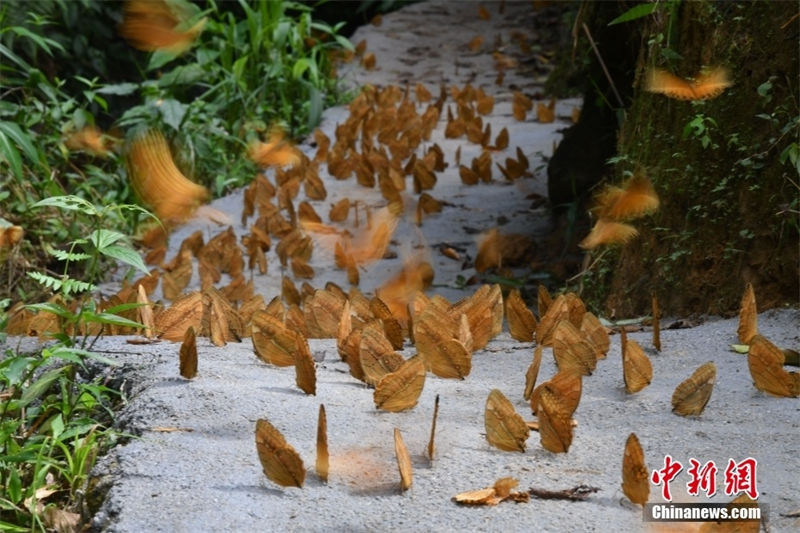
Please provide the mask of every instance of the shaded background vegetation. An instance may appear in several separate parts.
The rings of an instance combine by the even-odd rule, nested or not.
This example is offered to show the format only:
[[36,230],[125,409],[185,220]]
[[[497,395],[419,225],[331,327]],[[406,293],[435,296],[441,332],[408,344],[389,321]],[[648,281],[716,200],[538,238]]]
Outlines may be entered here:
[[[0,300],[36,300],[38,287],[24,274],[37,267],[54,273],[62,267],[47,251],[47,245],[60,246],[90,233],[83,219],[53,212],[51,217],[30,208],[44,198],[72,193],[100,206],[135,203],[121,152],[125,140],[145,128],[159,128],[170,141],[178,165],[185,175],[209,188],[216,197],[251,181],[257,167],[243,155],[249,142],[265,134],[276,123],[294,137],[305,135],[318,123],[323,108],[348,97],[338,89],[332,66],[338,52],[353,46],[338,32],[345,24],[314,19],[311,6],[290,2],[174,2],[207,19],[204,30],[190,50],[178,58],[162,52],[148,53],[135,50],[118,33],[125,3],[63,0],[30,1],[10,0],[0,5],[0,219],[0,225],[14,224],[23,228],[26,236],[14,251],[0,250]],[[98,127],[114,149],[103,156],[67,147],[69,135],[86,127]],[[143,215],[131,209],[106,222],[129,235],[136,235]],[[85,274],[77,267],[68,274],[80,279]]]
[[[673,314],[705,313],[728,314],[736,311],[746,281],[754,284],[760,309],[798,301],[799,255],[798,121],[800,117],[797,44],[799,24],[796,4],[760,2],[703,2],[660,2],[652,13],[614,26],[610,33],[608,23],[638,3],[618,2],[584,6],[580,14],[597,40],[606,65],[626,68],[610,68],[626,107],[615,106],[612,92],[596,61],[580,71],[587,75],[584,110],[605,106],[607,110],[590,113],[587,118],[606,117],[602,129],[583,119],[565,138],[551,164],[550,187],[562,190],[561,202],[586,203],[599,180],[620,182],[638,166],[646,170],[661,198],[660,211],[636,224],[641,236],[623,248],[609,250],[579,279],[585,296],[608,314],[624,316],[648,313],[651,291],[657,294],[665,312]],[[660,67],[685,78],[696,75],[703,66],[727,66],[735,84],[716,99],[693,102],[674,100],[642,90],[641,78],[648,67]],[[595,133],[607,132],[610,126],[619,128],[614,154],[587,157],[586,145],[595,142]],[[570,180],[581,183],[573,193]],[[616,45],[609,46],[608,38],[616,39]]]

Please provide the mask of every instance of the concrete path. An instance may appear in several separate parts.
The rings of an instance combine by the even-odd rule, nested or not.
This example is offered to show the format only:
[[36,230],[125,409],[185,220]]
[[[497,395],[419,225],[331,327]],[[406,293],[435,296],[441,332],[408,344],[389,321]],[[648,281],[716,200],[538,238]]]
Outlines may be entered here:
[[[119,423],[138,437],[98,461],[91,493],[107,495],[91,525],[98,530],[119,532],[172,531],[633,531],[643,529],[642,511],[626,501],[620,489],[623,448],[630,431],[638,433],[649,469],[661,468],[666,454],[688,466],[689,458],[716,462],[721,472],[729,459],[757,458],[760,502],[768,504],[770,532],[791,531],[798,519],[782,516],[800,508],[797,479],[800,403],[767,396],[753,388],[744,356],[728,351],[737,331],[734,320],[711,320],[695,328],[663,331],[663,352],[653,356],[654,383],[636,395],[624,394],[619,341],[615,335],[608,358],[585,381],[573,446],[566,455],[544,451],[533,432],[524,453],[503,452],[489,446],[484,435],[483,408],[490,390],[498,387],[526,419],[533,419],[521,393],[534,345],[514,341],[505,332],[473,356],[472,372],[464,381],[428,377],[418,405],[405,413],[376,411],[371,390],[351,377],[336,353],[335,340],[309,341],[317,363],[317,395],[309,397],[296,388],[294,368],[272,368],[255,357],[250,340],[217,348],[199,338],[199,375],[192,382],[178,375],[178,345],[166,342],[145,346],[129,346],[124,338],[103,337],[96,348],[118,355],[131,391]],[[454,156],[460,145],[462,163],[479,155],[479,146],[443,137],[445,116],[431,139],[442,147],[447,165],[431,195],[448,203],[441,212],[425,219],[419,229],[407,219],[402,222],[390,248],[398,258],[381,260],[362,275],[362,291],[369,292],[398,271],[407,253],[425,246],[436,273],[434,291],[454,301],[471,293],[458,287],[458,279],[474,275],[475,231],[502,225],[502,232],[522,232],[541,240],[550,226],[545,207],[532,205],[546,190],[543,156],[549,156],[578,101],[558,101],[555,123],[538,124],[534,112],[521,122],[510,113],[513,89],[536,96],[546,75],[547,33],[554,31],[548,13],[534,11],[528,2],[488,5],[489,20],[479,18],[477,2],[422,2],[383,17],[382,25],[359,28],[352,42],[367,41],[367,52],[375,53],[377,68],[369,72],[356,65],[341,68],[346,83],[384,86],[423,83],[436,95],[439,85],[480,87],[495,97],[494,111],[486,118],[495,136],[504,126],[509,130],[510,148],[493,156],[501,164],[519,146],[530,160],[533,177],[507,182],[493,165],[494,183],[462,186]],[[303,489],[283,489],[265,478],[255,449],[254,430],[257,418],[268,418],[300,454],[309,472]],[[559,490],[586,483],[601,490],[583,502],[544,500],[467,509],[449,500],[459,492],[486,487],[504,475],[518,478],[522,490],[532,487]],[[710,359],[718,365],[717,382],[710,402],[701,417],[688,419],[670,413],[671,392],[699,366]],[[758,318],[761,332],[780,346],[798,348],[798,310],[769,311]],[[321,172],[329,197],[312,205],[323,217],[334,202],[347,195],[376,207],[384,203],[377,191],[356,186],[353,179],[338,182]],[[320,403],[327,408],[331,471],[327,485],[313,473],[317,413]],[[412,489],[401,494],[392,433],[399,427],[411,454],[414,476]],[[331,256],[316,252],[310,263],[315,269],[314,287],[331,280],[347,288],[344,272],[332,268]],[[267,301],[280,292],[280,270],[272,251],[268,276],[254,276],[255,288]],[[239,237],[247,231],[238,224],[242,207],[242,192],[216,201],[212,206],[230,215]],[[222,229],[197,220],[174,233],[167,259],[173,257],[181,240],[199,227],[209,238]],[[434,462],[425,458],[435,395],[441,396]],[[348,111],[339,107],[325,112],[321,128],[330,138]],[[495,47],[499,42],[506,60],[523,68],[506,70],[503,85],[497,86]],[[685,470],[672,485],[677,501],[707,502],[705,497],[687,497]],[[545,349],[540,382],[555,372],[551,349]],[[452,260],[438,252],[442,243],[461,251],[462,261]],[[529,39],[530,50],[525,52],[514,42],[515,31]],[[631,334],[632,338],[649,347],[649,332]],[[484,45],[473,52],[467,44],[480,35]],[[315,149],[307,144],[301,148],[313,157]],[[712,501],[730,500],[722,493]],[[406,357],[415,351],[407,344]]]

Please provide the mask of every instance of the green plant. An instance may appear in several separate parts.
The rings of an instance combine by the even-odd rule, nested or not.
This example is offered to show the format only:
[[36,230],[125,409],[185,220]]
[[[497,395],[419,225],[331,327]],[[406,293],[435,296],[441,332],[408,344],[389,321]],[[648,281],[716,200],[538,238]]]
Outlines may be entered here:
[[682,139],[685,140],[691,137],[698,140],[704,149],[710,146],[713,150],[719,148],[718,144],[714,143],[711,137],[711,133],[718,127],[717,123],[713,118],[706,116],[702,113],[698,113],[687,123],[683,130]]
[[[63,272],[58,276],[43,272],[28,272],[29,276],[48,289],[60,296],[59,300],[27,305],[27,309],[54,314],[61,319],[61,331],[52,335],[66,346],[74,346],[79,335],[83,334],[82,348],[86,346],[91,324],[99,324],[98,337],[102,332],[102,326],[109,325],[139,327],[139,324],[115,314],[130,309],[129,305],[119,306],[100,312],[89,293],[95,290],[95,282],[102,279],[101,268],[108,260],[119,261],[146,274],[149,272],[140,256],[127,241],[127,237],[122,233],[102,227],[112,215],[127,211],[132,211],[149,215],[143,208],[133,205],[112,205],[99,208],[76,196],[71,195],[45,199],[34,204],[33,208],[56,208],[64,211],[76,213],[87,219],[86,225],[92,229],[86,238],[75,239],[69,243],[67,250],[60,250],[48,245],[46,251],[63,265]],[[84,280],[72,278],[69,273],[75,263],[86,263],[80,270],[85,276]],[[75,296],[79,296],[74,307],[67,305]]]
[[[130,309],[137,304],[125,304],[100,311],[89,293],[95,288],[94,282],[101,278],[101,263],[108,259],[119,261],[144,272],[148,272],[139,255],[127,242],[124,234],[101,227],[123,211],[146,212],[138,206],[114,205],[99,208],[77,196],[61,196],[42,200],[33,205],[34,209],[53,208],[72,213],[83,220],[82,224],[92,229],[87,237],[73,240],[65,251],[48,245],[47,252],[64,264],[61,276],[31,271],[29,276],[59,295],[51,301],[25,306],[40,313],[51,313],[59,318],[60,330],[50,335],[58,341],[35,355],[25,355],[7,351],[0,364],[0,480],[2,487],[0,494],[1,529],[13,531],[43,531],[53,528],[56,521],[76,522],[78,515],[71,511],[79,505],[88,474],[100,450],[114,443],[120,435],[108,426],[113,419],[113,407],[120,397],[118,392],[102,384],[98,378],[88,383],[80,374],[89,372],[86,364],[90,359],[103,364],[115,364],[110,360],[92,352],[88,340],[94,331],[98,336],[106,325],[141,327],[138,323],[116,314]],[[80,272],[87,274],[87,282],[72,278],[69,273],[74,263],[88,263]],[[4,313],[0,317],[0,329],[5,329],[6,317]],[[7,299],[0,307],[5,310]]]
[[[0,529],[8,531],[42,531],[52,528],[54,515],[75,522],[77,514],[69,512],[77,507],[88,474],[100,450],[113,444],[120,435],[109,427],[114,405],[120,398],[119,393],[95,380],[89,383],[81,382],[77,370],[86,371],[84,359],[96,359],[106,363],[111,362],[92,353],[57,345],[42,351],[38,356],[19,354],[8,351],[0,362],[0,455]],[[67,360],[68,364],[54,364],[59,360]]]
[[343,24],[332,26],[313,20],[310,6],[295,2],[249,2],[241,0],[235,5],[243,16],[237,18],[228,4],[212,2],[207,10],[194,16],[207,15],[208,21],[194,48],[179,59],[156,52],[151,55],[147,68],[151,72],[169,67],[157,80],[106,87],[106,91],[128,94],[138,91],[144,102],[125,111],[118,123],[125,128],[158,127],[171,139],[178,165],[187,175],[209,187],[218,195],[249,182],[257,169],[244,155],[247,144],[265,133],[274,124],[282,125],[293,138],[307,134],[318,124],[324,106],[342,101],[332,69],[331,53],[343,47],[353,49],[349,41],[337,33]]
[[[59,65],[69,64],[64,39],[60,42],[50,36],[50,29],[53,25],[52,13],[59,5],[72,12],[77,6],[70,2],[26,3],[11,0],[0,7],[0,218],[25,229],[25,237],[17,251],[4,257],[0,269],[4,283],[0,287],[0,296],[21,299],[35,289],[24,272],[32,265],[46,269],[52,259],[45,251],[48,243],[68,241],[90,233],[76,218],[43,217],[32,207],[37,201],[70,193],[97,204],[130,203],[131,194],[117,156],[110,150],[102,157],[66,148],[66,141],[69,135],[86,127],[94,127],[97,115],[106,114],[109,105],[101,83],[79,75],[63,79],[57,75]],[[135,220],[119,220],[116,226],[123,231],[129,231]],[[75,271],[74,276],[82,278],[81,272]]]

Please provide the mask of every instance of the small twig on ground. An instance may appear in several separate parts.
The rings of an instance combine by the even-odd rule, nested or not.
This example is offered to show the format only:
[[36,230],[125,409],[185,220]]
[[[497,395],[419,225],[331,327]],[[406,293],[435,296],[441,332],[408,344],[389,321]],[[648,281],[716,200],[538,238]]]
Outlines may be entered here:
[[572,501],[584,501],[592,494],[599,491],[601,488],[585,485],[579,485],[567,490],[553,491],[532,487],[528,490],[531,495],[541,499],[562,499]]

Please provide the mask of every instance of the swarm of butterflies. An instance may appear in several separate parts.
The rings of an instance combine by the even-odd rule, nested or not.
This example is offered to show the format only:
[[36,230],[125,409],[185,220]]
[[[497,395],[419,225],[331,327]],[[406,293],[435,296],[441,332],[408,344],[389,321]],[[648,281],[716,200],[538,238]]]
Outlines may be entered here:
[[[472,370],[472,355],[502,331],[504,320],[513,339],[536,343],[522,393],[537,420],[526,421],[499,389],[489,391],[484,412],[487,443],[504,451],[524,451],[531,430],[539,432],[541,446],[554,453],[568,453],[578,423],[573,417],[580,400],[583,380],[607,354],[610,344],[608,330],[573,292],[553,297],[540,285],[537,318],[516,289],[504,296],[499,285],[484,285],[458,303],[424,293],[434,278],[433,268],[421,255],[408,258],[400,271],[369,297],[359,290],[360,272],[384,257],[400,218],[409,211],[417,225],[447,205],[429,194],[446,164],[444,151],[436,144],[423,148],[439,122],[447,101],[445,138],[466,140],[481,147],[481,153],[464,166],[458,148],[454,159],[463,185],[492,182],[493,155],[510,147],[506,128],[494,136],[483,117],[493,112],[494,98],[479,88],[442,88],[436,100],[423,84],[416,85],[413,99],[409,87],[366,88],[349,104],[350,116],[336,128],[334,143],[319,129],[314,134],[317,151],[312,160],[291,144],[277,127],[249,146],[247,154],[257,165],[274,170],[274,183],[260,173],[246,190],[241,225],[256,217],[239,241],[232,227],[206,241],[200,230],[184,240],[174,258],[165,261],[167,232],[159,225],[142,236],[148,263],[159,267],[100,304],[101,310],[135,302],[139,306],[121,314],[144,325],[138,329],[146,338],[179,341],[179,373],[188,380],[198,375],[197,334],[219,346],[249,338],[257,357],[269,365],[295,367],[297,387],[307,394],[316,394],[316,370],[308,338],[335,338],[338,352],[353,377],[371,387],[375,407],[392,413],[415,408],[429,373],[443,379],[466,379]],[[207,190],[184,176],[174,162],[167,141],[159,131],[146,131],[132,140],[125,151],[131,182],[139,197],[166,223],[186,221],[209,196]],[[637,232],[626,222],[658,210],[659,199],[649,179],[639,170],[621,186],[609,186],[598,194],[593,210],[598,222],[581,244],[585,249],[628,242]],[[183,53],[202,30],[203,23],[161,1],[128,1],[121,32],[136,48]],[[754,289],[748,284],[742,304],[739,331],[755,386],[771,395],[793,397],[800,395],[800,375],[783,370],[786,354],[757,333]],[[269,420],[259,419],[255,429],[256,449],[266,476],[279,485],[302,487],[307,472],[299,454]],[[702,99],[715,97],[731,84],[725,69],[713,69],[688,82],[656,68],[647,74],[646,90],[681,99]],[[681,416],[699,416],[710,399],[716,375],[714,363],[709,361],[676,387],[672,397],[672,411]],[[378,188],[387,205],[378,210],[357,199],[345,198],[332,205],[325,223],[309,201],[324,201],[328,194],[318,171],[324,163],[333,179],[345,180],[353,176],[362,187]],[[485,232],[473,265],[480,272],[511,263],[531,242],[523,235],[503,235],[496,229]],[[648,473],[639,439],[632,433],[626,444],[622,464],[623,491],[632,502],[644,504],[650,495]],[[649,385],[654,371],[645,351],[620,329],[625,391],[632,395]],[[309,261],[317,244],[331,248],[336,266],[346,272],[351,287],[346,290],[331,282],[317,290],[308,283],[315,273]],[[506,477],[485,488],[456,495],[456,503],[494,505],[504,501],[527,501],[529,493],[513,491],[519,481]],[[12,308],[7,332],[38,335],[58,330],[58,316]],[[280,295],[267,302],[253,290],[252,274],[268,274],[267,251],[275,250],[283,275]],[[321,404],[318,423],[316,473],[327,482],[329,471],[326,413]],[[495,165],[509,182],[531,175],[525,154],[517,147],[515,156]],[[395,429],[394,440],[402,491],[412,485],[411,461],[400,431]],[[105,149],[98,131],[84,131],[71,137],[69,146],[102,154]],[[559,372],[536,385],[544,347],[551,348]],[[515,90],[511,113],[521,122],[534,105],[529,97]],[[553,122],[555,100],[537,105],[537,121]],[[376,59],[361,42],[355,50],[365,68],[375,68]],[[81,333],[130,334],[136,330],[122,324]],[[438,396],[426,455],[434,460]],[[653,298],[653,344],[659,351],[658,302]],[[498,55],[499,84],[512,59]],[[165,306],[149,300],[160,279]],[[184,293],[194,274],[196,264],[201,290]],[[417,353],[407,359],[400,353],[409,339]],[[476,51],[483,42],[474,38],[467,46]],[[441,252],[456,259],[459,252],[446,248]],[[294,204],[301,187],[307,199]],[[298,290],[288,273],[303,283]],[[224,274],[231,281],[218,288]]]

